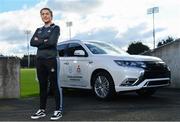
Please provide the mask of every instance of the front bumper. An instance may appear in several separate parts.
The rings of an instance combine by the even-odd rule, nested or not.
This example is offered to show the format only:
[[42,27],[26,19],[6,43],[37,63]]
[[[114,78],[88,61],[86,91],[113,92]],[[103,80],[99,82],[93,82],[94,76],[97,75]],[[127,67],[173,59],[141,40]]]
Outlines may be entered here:
[[144,68],[142,72],[141,72],[139,77],[135,78],[126,78],[119,86],[115,86],[115,88],[117,92],[121,91],[125,91],[136,90],[144,88],[155,88],[162,87],[170,85],[171,81],[170,83],[171,76],[169,68],[164,64],[155,62],[146,62],[148,67]]
[[144,88],[156,88],[168,86],[170,85],[170,78],[159,78],[155,79],[148,79],[144,80],[140,83],[137,85],[133,85],[119,86],[115,86],[115,88],[116,92],[125,91],[131,91],[138,90]]

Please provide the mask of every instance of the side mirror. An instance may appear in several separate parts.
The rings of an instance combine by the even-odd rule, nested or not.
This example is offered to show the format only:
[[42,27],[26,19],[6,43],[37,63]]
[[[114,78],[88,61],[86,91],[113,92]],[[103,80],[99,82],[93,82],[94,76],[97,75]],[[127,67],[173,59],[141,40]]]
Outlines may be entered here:
[[74,53],[75,56],[85,56],[85,52],[82,50],[75,50]]

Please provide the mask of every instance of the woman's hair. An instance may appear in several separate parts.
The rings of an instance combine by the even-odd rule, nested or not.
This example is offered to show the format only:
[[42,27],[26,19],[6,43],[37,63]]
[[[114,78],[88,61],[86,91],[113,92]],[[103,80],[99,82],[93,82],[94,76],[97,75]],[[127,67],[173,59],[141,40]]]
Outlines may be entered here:
[[53,13],[51,9],[49,8],[43,8],[40,10],[40,14],[41,14],[43,10],[48,10],[50,12],[51,16],[52,17],[53,17]]

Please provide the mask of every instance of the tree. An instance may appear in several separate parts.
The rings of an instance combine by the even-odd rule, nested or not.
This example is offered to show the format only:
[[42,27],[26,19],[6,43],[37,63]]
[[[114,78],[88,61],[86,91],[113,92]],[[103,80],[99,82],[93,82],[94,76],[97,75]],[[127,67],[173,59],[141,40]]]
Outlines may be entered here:
[[[28,66],[28,56],[26,55],[24,55],[20,61],[21,68],[22,66],[23,68]],[[34,68],[35,66],[36,55],[30,55],[30,68]]]
[[139,42],[134,42],[129,45],[127,52],[130,54],[139,54],[145,52],[143,51],[148,51],[150,48],[147,46],[143,44],[141,43],[143,42],[137,41]]
[[170,42],[174,41],[174,39],[172,37],[168,36],[168,38],[166,40],[166,44]]
[[168,37],[165,41],[164,39],[159,42],[157,46],[158,47],[162,46],[175,40],[173,39],[175,38],[173,38],[169,36]]
[[164,44],[161,42],[159,42],[157,46],[158,47],[162,46]]

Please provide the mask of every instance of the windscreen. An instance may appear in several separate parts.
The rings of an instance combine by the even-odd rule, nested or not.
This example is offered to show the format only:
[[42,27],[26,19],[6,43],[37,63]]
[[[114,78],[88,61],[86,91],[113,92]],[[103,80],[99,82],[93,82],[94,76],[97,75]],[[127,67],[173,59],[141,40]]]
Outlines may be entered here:
[[123,51],[118,47],[114,46],[114,45],[101,42],[86,42],[85,44],[88,48],[93,54],[127,54],[127,53]]

